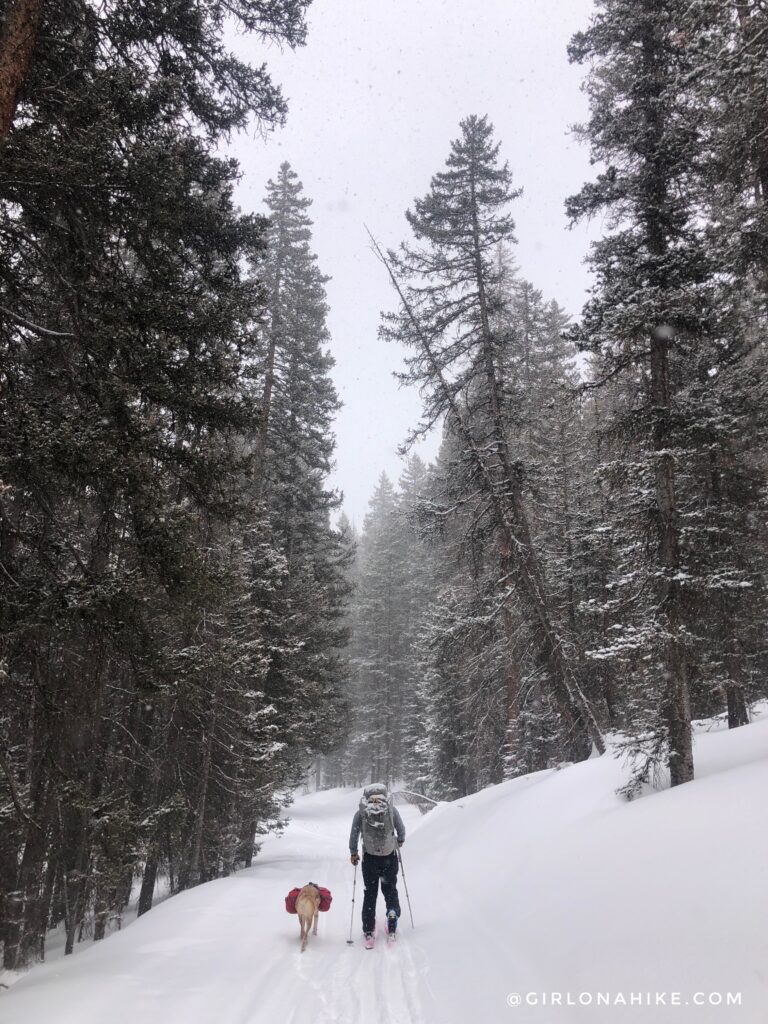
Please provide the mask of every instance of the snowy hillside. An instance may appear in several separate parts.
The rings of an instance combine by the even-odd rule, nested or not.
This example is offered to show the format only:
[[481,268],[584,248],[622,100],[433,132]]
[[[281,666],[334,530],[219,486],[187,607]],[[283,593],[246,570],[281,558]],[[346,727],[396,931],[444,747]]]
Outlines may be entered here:
[[[74,957],[37,967],[0,997],[2,1024],[219,1024],[407,1024],[494,1024],[498,1022],[622,1021],[760,1024],[768,1013],[768,873],[768,718],[738,730],[699,732],[696,737],[697,779],[691,784],[626,803],[614,794],[622,776],[621,765],[608,757],[518,779],[436,809],[422,819],[413,807],[401,808],[410,834],[403,850],[416,927],[411,929],[401,883],[403,914],[398,944],[366,952],[360,945],[361,881],[359,871],[352,946],[347,946],[353,873],[345,849],[358,791],[330,791],[297,799],[284,837],[268,839],[253,869],[191,890],[164,903],[120,933]],[[298,952],[298,922],[282,908],[286,891],[311,879],[331,887],[335,901],[304,956]],[[542,1006],[556,992],[563,1002],[592,999],[592,1006]],[[723,1005],[693,1005],[698,993]],[[740,1005],[725,1006],[729,993],[740,993]],[[607,996],[614,1006],[596,1005]]]

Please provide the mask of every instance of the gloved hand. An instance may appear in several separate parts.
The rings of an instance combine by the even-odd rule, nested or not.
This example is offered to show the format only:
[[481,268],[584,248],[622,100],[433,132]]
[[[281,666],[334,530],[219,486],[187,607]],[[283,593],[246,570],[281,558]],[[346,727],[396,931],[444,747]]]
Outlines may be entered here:
[[357,852],[353,852],[352,854],[351,852],[350,860],[352,864],[356,866],[359,862],[359,856]]
[[402,847],[404,844],[405,840],[402,840],[402,841],[398,839],[397,841],[397,845],[398,849]]

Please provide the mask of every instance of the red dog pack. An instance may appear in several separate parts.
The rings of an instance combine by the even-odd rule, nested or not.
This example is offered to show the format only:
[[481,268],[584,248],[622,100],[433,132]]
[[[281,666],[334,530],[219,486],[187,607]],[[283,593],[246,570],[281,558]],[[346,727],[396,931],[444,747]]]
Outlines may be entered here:
[[[320,894],[320,911],[329,911],[332,900],[332,894],[327,888],[320,886],[316,886]],[[295,906],[297,897],[302,888],[296,887],[290,891],[285,900],[286,911],[295,914],[296,910]]]

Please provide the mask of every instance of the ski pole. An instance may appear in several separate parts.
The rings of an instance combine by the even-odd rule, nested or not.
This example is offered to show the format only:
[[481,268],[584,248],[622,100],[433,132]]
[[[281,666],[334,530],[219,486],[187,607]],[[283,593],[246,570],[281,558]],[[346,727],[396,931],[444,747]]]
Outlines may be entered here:
[[412,927],[415,927],[413,917],[405,874],[402,856],[399,846],[398,847],[397,852],[403,879],[403,883],[407,900]]
[[357,863],[354,866],[353,892],[352,899],[352,906],[350,920],[350,928],[349,939],[347,940],[347,944],[353,944],[352,934],[354,914],[355,893],[356,885]]
[[[404,869],[404,866],[399,843],[396,839],[396,846],[398,859],[402,875],[409,911],[412,927],[415,927],[413,917]],[[392,833],[396,838],[396,833],[393,816],[393,804],[389,803],[390,823],[392,829]]]

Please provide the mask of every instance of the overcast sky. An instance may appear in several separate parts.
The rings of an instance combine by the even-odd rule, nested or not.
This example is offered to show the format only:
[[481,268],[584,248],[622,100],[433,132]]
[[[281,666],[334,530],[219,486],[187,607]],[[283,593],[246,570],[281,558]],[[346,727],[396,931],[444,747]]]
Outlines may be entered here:
[[[520,272],[574,315],[579,314],[590,279],[583,263],[594,227],[568,228],[562,202],[593,174],[586,149],[569,134],[569,126],[586,118],[586,100],[580,89],[582,69],[569,66],[565,49],[571,34],[589,23],[590,0],[317,0],[310,6],[308,45],[294,53],[264,47],[252,39],[240,38],[235,47],[254,64],[266,61],[275,80],[281,84],[290,106],[286,127],[267,138],[242,136],[230,146],[244,172],[237,199],[243,209],[263,212],[264,186],[284,159],[292,163],[313,203],[314,243],[321,270],[333,278],[327,286],[336,384],[344,405],[336,421],[337,466],[332,483],[344,491],[346,512],[361,526],[371,492],[382,469],[395,481],[403,466],[395,451],[419,416],[419,395],[399,388],[391,374],[400,366],[401,352],[377,339],[379,312],[396,304],[384,270],[371,253],[364,227],[366,223],[383,246],[394,247],[409,234],[403,212],[428,190],[431,176],[442,168],[461,119],[470,114],[488,114],[523,195],[515,204]],[[420,454],[430,459],[438,442],[424,443]]]

